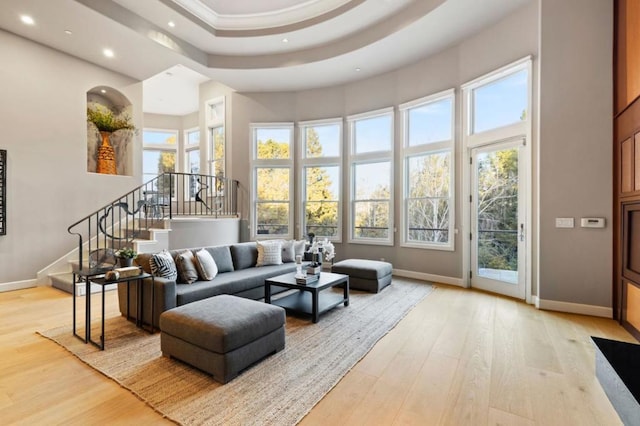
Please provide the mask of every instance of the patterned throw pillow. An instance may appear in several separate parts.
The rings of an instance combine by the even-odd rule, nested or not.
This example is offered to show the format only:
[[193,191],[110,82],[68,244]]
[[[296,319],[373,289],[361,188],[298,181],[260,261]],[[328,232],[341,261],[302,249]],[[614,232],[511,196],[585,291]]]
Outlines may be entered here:
[[153,275],[158,277],[165,278],[169,280],[177,280],[177,271],[175,263],[171,255],[168,251],[164,250],[162,252],[152,255],[149,261],[151,271]]
[[290,241],[283,241],[282,244],[282,262],[285,263],[293,262],[295,259],[294,242],[296,241],[292,240],[288,240]]
[[179,281],[185,283],[190,284],[198,280],[198,273],[195,262],[195,259],[192,252],[187,250],[183,252],[176,256],[175,261],[178,273]]
[[272,265],[278,265],[282,264],[282,242],[279,240],[271,240],[269,241],[257,241],[258,257],[256,265],[257,267],[261,266]]
[[201,249],[195,253],[196,262],[195,263],[198,273],[199,277],[203,280],[209,281],[213,279],[218,273],[218,268],[213,258],[209,252],[205,249]]

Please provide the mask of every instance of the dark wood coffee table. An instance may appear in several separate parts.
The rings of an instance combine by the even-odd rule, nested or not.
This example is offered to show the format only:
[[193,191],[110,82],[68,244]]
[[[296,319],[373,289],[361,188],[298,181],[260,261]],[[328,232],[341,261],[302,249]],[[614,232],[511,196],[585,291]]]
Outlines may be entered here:
[[[282,307],[291,312],[311,315],[313,323],[317,323],[321,314],[343,303],[345,307],[349,305],[349,276],[347,275],[325,272],[321,272],[319,280],[306,285],[296,283],[295,274],[294,272],[273,277],[265,280],[265,302]],[[299,291],[277,299],[271,300],[271,286],[278,286],[298,290]],[[343,295],[330,292],[321,292],[340,284],[344,284],[343,291]]]

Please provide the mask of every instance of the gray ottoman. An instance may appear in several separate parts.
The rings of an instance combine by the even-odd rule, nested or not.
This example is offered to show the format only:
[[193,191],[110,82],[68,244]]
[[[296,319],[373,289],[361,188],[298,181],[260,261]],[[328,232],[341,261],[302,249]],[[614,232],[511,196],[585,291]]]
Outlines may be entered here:
[[350,289],[354,289],[363,290],[376,293],[391,283],[392,275],[392,267],[391,263],[380,261],[357,259],[348,259],[332,264],[331,272],[345,274],[349,276],[349,283]]
[[280,307],[230,295],[221,295],[187,304],[164,312],[160,315],[161,349],[164,356],[172,357],[187,363],[212,375],[215,380],[225,383],[236,377],[240,371],[267,356],[285,348],[285,310]]

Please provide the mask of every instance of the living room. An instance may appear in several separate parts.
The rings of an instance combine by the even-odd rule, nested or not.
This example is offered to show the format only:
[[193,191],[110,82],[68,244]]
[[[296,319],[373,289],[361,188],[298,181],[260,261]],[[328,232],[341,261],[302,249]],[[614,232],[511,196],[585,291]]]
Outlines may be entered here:
[[[224,96],[227,107],[228,177],[238,180],[246,195],[241,201],[241,241],[251,241],[250,210],[252,123],[294,123],[331,118],[342,118],[393,106],[453,88],[456,92],[456,138],[462,140],[462,85],[529,56],[532,60],[531,161],[531,201],[527,301],[539,308],[609,318],[614,317],[612,284],[612,226],[594,230],[583,228],[557,229],[556,218],[602,217],[613,224],[611,153],[613,80],[611,64],[613,36],[613,4],[604,0],[524,1],[500,19],[482,28],[465,28],[459,41],[424,55],[406,66],[369,76],[365,65],[348,83],[283,91],[264,86],[262,90],[238,91],[216,80],[200,85],[199,103]],[[50,47],[29,40],[23,31],[44,31],[41,26],[18,30],[17,24],[4,24],[18,19],[17,12],[34,14],[43,5],[33,2],[8,2],[3,11],[1,42],[6,60],[2,67],[3,96],[0,105],[5,121],[5,138],[0,146],[8,152],[7,195],[7,233],[0,238],[0,289],[27,291],[23,296],[3,294],[3,319],[13,298],[30,300],[34,316],[39,306],[36,284],[38,272],[73,249],[77,241],[67,233],[68,225],[142,183],[142,143],[133,150],[132,176],[110,176],[86,173],[86,91],[97,86],[115,87],[132,102],[132,118],[137,128],[170,128],[182,131],[193,126],[193,115],[186,117],[149,116],[143,110],[143,82],[110,66],[98,48],[94,58],[79,59],[59,45]],[[437,296],[448,304],[466,298],[458,287],[467,287],[469,266],[464,241],[468,233],[463,205],[463,154],[456,150],[454,250],[427,250],[401,246],[399,237],[390,245],[349,244],[346,231],[335,247],[339,257],[389,260],[400,277],[422,279],[451,285],[449,296]],[[181,60],[156,43],[148,43],[148,69],[166,70]],[[113,35],[122,48],[114,48],[122,61],[133,61],[125,47],[132,30],[118,27],[114,34],[96,34],[81,26],[69,37],[90,33],[102,42]],[[628,336],[612,322],[577,320],[581,328],[603,329],[613,338],[629,340]],[[56,7],[82,12],[74,19],[94,18],[95,10],[73,2],[60,2]],[[396,156],[395,194],[401,194],[400,156]],[[68,295],[47,295],[53,305],[66,306]],[[567,324],[565,314],[553,314],[542,321]],[[68,322],[69,306],[49,316]],[[400,146],[399,112],[394,130],[396,146]],[[197,127],[205,129],[204,112],[198,112]],[[110,386],[93,377],[92,382],[101,390]],[[16,328],[26,328],[30,320],[23,316]],[[538,327],[529,323],[528,334],[535,337]],[[66,368],[60,353],[54,368]],[[399,218],[401,200],[397,198],[394,215]],[[345,197],[343,213],[345,229],[348,201]],[[489,303],[512,305],[499,297]],[[603,394],[593,397],[602,404],[608,404]],[[13,346],[9,353],[16,355],[25,349]],[[304,238],[303,232],[297,229],[294,238]],[[526,344],[532,351],[541,350],[534,344]],[[159,420],[147,413],[146,421]],[[118,399],[118,390],[107,391]]]

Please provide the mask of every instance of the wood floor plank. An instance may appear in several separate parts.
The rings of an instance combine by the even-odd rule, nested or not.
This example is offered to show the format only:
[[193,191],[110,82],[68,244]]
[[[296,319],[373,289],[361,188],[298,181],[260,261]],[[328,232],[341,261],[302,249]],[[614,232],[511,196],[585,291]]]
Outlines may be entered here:
[[[595,377],[590,335],[636,342],[618,323],[608,319],[541,311],[521,302],[472,290],[438,284],[437,290],[422,301],[353,368],[300,423],[305,426],[337,424],[358,425],[466,425],[620,425],[620,421]],[[36,331],[71,324],[71,297],[48,286],[0,294],[0,417],[3,424],[127,425],[166,424],[170,423],[128,391],[81,362],[56,344],[38,335]],[[106,299],[107,316],[118,315],[117,294],[109,292]],[[78,298],[82,309],[84,299]]]

